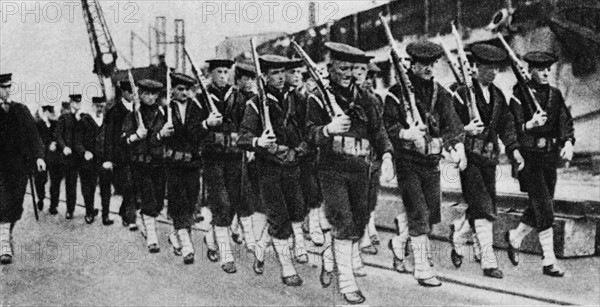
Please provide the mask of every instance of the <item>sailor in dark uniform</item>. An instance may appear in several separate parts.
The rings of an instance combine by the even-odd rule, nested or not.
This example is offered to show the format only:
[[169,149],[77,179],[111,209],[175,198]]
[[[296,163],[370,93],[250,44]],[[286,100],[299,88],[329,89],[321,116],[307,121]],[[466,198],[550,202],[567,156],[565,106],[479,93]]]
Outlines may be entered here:
[[47,165],[47,171],[37,173],[35,179],[36,193],[38,197],[38,202],[37,206],[40,211],[44,209],[44,201],[46,197],[46,184],[48,181],[49,173],[53,173],[51,176],[57,177],[54,173],[61,170],[57,166],[58,159],[57,152],[57,147],[54,133],[57,121],[56,120],[55,107],[50,104],[45,104],[40,107],[36,121],[37,130],[44,144],[45,152],[45,161]]
[[[291,257],[289,241],[293,234],[292,223],[301,223],[305,215],[305,209],[300,186],[300,173],[299,164],[306,147],[303,141],[303,127],[298,117],[298,102],[285,91],[285,71],[290,59],[275,55],[262,55],[260,59],[260,65],[266,79],[265,93],[267,101],[259,101],[258,96],[249,101],[240,128],[240,138],[238,144],[243,150],[255,151],[261,199],[265,207],[269,224],[269,234],[273,239],[273,244],[278,261],[282,268],[282,282],[288,286],[300,286],[303,282],[295,270]],[[263,126],[268,127],[268,122],[264,122],[259,114],[259,108],[263,108],[263,103],[268,103],[268,112],[272,126],[272,131],[265,130]],[[264,259],[258,255],[254,265],[261,268],[264,264]]]
[[[561,278],[564,274],[564,270],[558,266],[554,252],[553,227],[554,217],[553,200],[557,176],[557,166],[561,159],[569,161],[573,158],[573,146],[575,142],[573,120],[560,91],[548,83],[552,65],[557,61],[557,57],[552,53],[536,51],[527,53],[523,58],[529,65],[531,80],[527,85],[519,84],[514,87],[514,96],[510,104],[515,119],[520,147],[526,165],[518,174],[521,190],[529,194],[529,206],[523,214],[521,222],[516,229],[511,230],[505,235],[509,244],[508,255],[511,261],[515,266],[520,262],[516,251],[524,237],[534,229],[538,231],[539,240],[543,251],[543,274]],[[537,111],[535,106],[525,93],[528,86],[543,111]]]
[[[436,278],[430,263],[430,242],[428,237],[433,225],[441,221],[440,161],[443,148],[451,152],[461,171],[467,167],[467,160],[463,143],[463,126],[453,107],[452,97],[433,77],[434,65],[443,53],[442,47],[429,41],[418,41],[407,46],[406,50],[412,59],[412,65],[408,75],[414,89],[417,110],[407,113],[406,102],[403,88],[398,84],[391,87],[385,102],[384,119],[389,137],[394,144],[396,171],[398,175],[398,185],[406,215],[399,216],[400,234],[405,237],[396,236],[390,243],[394,254],[394,265],[396,270],[405,271],[403,260],[404,248],[406,241],[406,225],[408,227],[415,264],[414,276],[422,286],[431,287],[440,286],[441,282]],[[420,121],[415,119],[420,117]]]
[[[89,224],[93,223],[98,211],[94,206],[96,186],[99,184],[102,201],[102,223],[107,226],[114,223],[109,217],[109,210],[111,190],[110,175],[107,170],[101,168],[102,157],[101,146],[104,136],[102,132],[104,121],[104,110],[106,106],[106,101],[105,97],[92,97],[93,110],[91,114],[83,113],[77,129],[77,143],[76,150],[82,162],[79,171],[81,186],[81,191],[83,196],[86,209],[85,221]],[[106,198],[108,194],[108,201]]]
[[141,213],[143,224],[143,233],[150,253],[156,253],[160,251],[156,229],[156,218],[164,207],[163,196],[161,192],[165,184],[163,158],[164,151],[161,142],[158,138],[158,134],[162,128],[160,120],[161,116],[161,110],[157,102],[158,95],[163,87],[162,83],[147,79],[138,82],[141,103],[139,109],[128,114],[122,128],[122,140],[129,148],[133,181],[139,191],[142,200]]
[[[497,219],[496,174],[496,168],[498,164],[499,145],[498,139],[502,140],[507,155],[515,157],[522,166],[524,162],[518,148],[518,143],[514,120],[503,93],[498,87],[493,84],[500,67],[507,59],[507,53],[503,49],[487,44],[479,44],[471,47],[474,62],[478,69],[478,76],[472,79],[472,90],[476,111],[471,109],[467,104],[470,100],[469,88],[465,86],[459,87],[454,105],[457,113],[463,124],[466,135],[465,144],[468,161],[467,168],[460,172],[461,184],[464,198],[468,206],[465,219],[462,223],[471,224],[479,242],[484,248],[481,263],[484,275],[493,278],[503,278],[503,273],[498,267],[498,263],[493,250],[493,222]],[[454,246],[451,256],[453,264],[457,267],[461,267],[466,241],[460,242],[453,240]],[[463,229],[464,225],[458,225],[457,229]],[[466,239],[465,235],[459,238]]]
[[17,221],[21,218],[23,211],[23,204],[29,173],[35,169],[40,172],[45,171],[46,166],[44,160],[44,146],[37,130],[33,116],[27,107],[20,103],[12,101],[10,97],[12,74],[0,74],[0,264],[4,265],[12,263],[13,251],[12,232]]
[[60,154],[62,172],[60,178],[51,178],[51,187],[50,191],[51,197],[51,205],[49,211],[52,215],[57,214],[57,208],[59,200],[60,188],[60,184],[63,178],[65,179],[66,203],[67,201],[66,216],[67,221],[72,219],[76,204],[76,198],[77,192],[76,190],[79,166],[80,166],[80,158],[75,151],[76,139],[76,132],[81,115],[81,104],[82,96],[79,94],[70,95],[70,112],[65,113],[59,117],[55,133],[57,144],[57,149]]
[[[323,287],[328,287],[331,283],[333,270],[332,255],[335,260],[338,276],[339,290],[348,303],[357,304],[365,301],[354,276],[364,276],[358,241],[364,234],[369,218],[370,211],[367,200],[367,194],[369,183],[369,167],[372,147],[378,159],[382,159],[386,180],[393,179],[392,145],[386,134],[382,120],[376,109],[376,98],[358,87],[353,80],[352,68],[357,63],[367,63],[372,59],[359,49],[341,43],[325,43],[331,53],[329,67],[329,74],[331,82],[331,91],[345,115],[333,116],[329,114],[321,97],[311,94],[308,99],[307,126],[309,130],[309,140],[312,145],[320,147],[318,170],[323,193],[325,215],[331,227],[321,224],[325,235],[325,250],[323,254],[323,266],[320,278]],[[334,238],[332,247],[331,236]]]

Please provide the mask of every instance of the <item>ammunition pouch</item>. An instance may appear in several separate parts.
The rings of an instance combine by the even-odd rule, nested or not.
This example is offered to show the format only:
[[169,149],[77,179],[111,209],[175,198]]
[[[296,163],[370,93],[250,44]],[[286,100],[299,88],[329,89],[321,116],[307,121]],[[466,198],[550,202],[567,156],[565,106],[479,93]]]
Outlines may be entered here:
[[217,151],[225,153],[238,153],[242,151],[237,147],[237,143],[239,138],[239,134],[235,132],[228,133],[220,132],[214,132],[214,141],[209,147],[213,148]]
[[402,140],[400,144],[403,149],[414,151],[426,156],[433,155],[439,155],[442,153],[443,145],[443,138],[424,138],[419,141]]
[[[163,153],[163,157],[166,161],[187,162],[191,162],[195,155],[191,152],[182,151],[174,150],[167,148],[165,148]],[[200,153],[197,154],[200,155]]]
[[371,154],[371,150],[372,148],[370,142],[366,139],[359,139],[354,137],[342,136],[334,136],[333,140],[332,149],[335,154],[344,155],[364,158],[369,161]]

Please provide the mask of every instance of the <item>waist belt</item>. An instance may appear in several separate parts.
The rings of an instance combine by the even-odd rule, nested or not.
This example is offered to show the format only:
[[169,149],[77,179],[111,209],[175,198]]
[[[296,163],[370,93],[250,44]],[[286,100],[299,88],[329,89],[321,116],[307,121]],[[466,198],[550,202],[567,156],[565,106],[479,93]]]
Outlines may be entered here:
[[237,147],[237,143],[239,138],[239,134],[235,132],[230,133],[216,132],[214,133],[215,139],[215,140],[214,144],[217,145],[221,146],[224,150],[226,152],[241,152],[241,150]]
[[[180,151],[169,149],[165,149],[163,153],[163,157],[167,160],[178,161],[185,162],[191,162],[194,155],[190,152]],[[199,155],[201,154],[199,151]]]
[[558,146],[558,142],[556,138],[542,137],[534,137],[534,142],[533,146],[535,150],[539,151],[550,152],[555,150]]
[[420,153],[424,155],[438,155],[442,153],[443,142],[442,138],[432,138],[428,140],[424,138],[422,140],[416,141],[410,141],[406,140],[401,142],[401,146],[403,149],[415,151]]
[[467,150],[471,152],[488,158],[493,159],[497,158],[498,154],[495,150],[494,142],[486,142],[485,140],[475,137],[466,137],[465,142],[465,146]]
[[370,142],[366,139],[361,139],[352,137],[344,136],[334,136],[332,149],[333,148],[333,153],[352,156],[359,157],[369,157],[371,152],[371,147]]
[[154,159],[151,155],[145,154],[136,154],[131,156],[131,158],[133,162],[144,163],[149,163],[153,161]]

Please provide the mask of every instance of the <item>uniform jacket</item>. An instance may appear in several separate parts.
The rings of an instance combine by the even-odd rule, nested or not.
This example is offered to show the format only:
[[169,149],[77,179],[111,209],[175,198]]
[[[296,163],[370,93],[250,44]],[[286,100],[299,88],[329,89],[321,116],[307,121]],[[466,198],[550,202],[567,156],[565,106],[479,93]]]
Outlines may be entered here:
[[0,107],[0,174],[7,173],[21,173],[25,174],[29,171],[34,169],[36,159],[44,159],[44,146],[41,138],[37,130],[34,119],[29,110],[26,106],[20,103],[12,102],[7,113]]
[[[505,146],[505,151],[510,156],[514,150],[518,148],[518,142],[514,119],[507,103],[504,95],[500,89],[493,84],[489,85],[490,97],[490,102],[486,104],[480,84],[475,78],[473,81],[477,108],[486,129],[483,134],[477,137],[483,138],[484,144],[491,143],[494,145],[494,150],[497,156],[499,149],[498,138],[500,138]],[[454,104],[455,109],[463,125],[468,125],[470,122],[469,106],[467,104],[468,89],[464,86],[457,89],[457,93],[460,98],[455,99]],[[474,159],[469,159],[474,161],[485,159],[484,157],[479,156]],[[497,164],[497,158],[492,161],[486,161]],[[469,155],[477,155],[470,151]],[[467,139],[471,137],[466,136]]]
[[[382,121],[376,110],[376,98],[355,85],[351,85],[349,89],[333,86],[332,90],[336,100],[346,115],[350,117],[352,122],[350,131],[341,136],[368,140],[376,155],[375,159],[380,159],[386,152],[393,153],[393,147],[387,135]],[[308,99],[307,126],[309,132],[308,139],[311,144],[320,148],[319,169],[326,169],[350,172],[360,172],[368,170],[369,161],[364,157],[336,154],[333,149],[334,136],[324,136],[323,127],[331,122],[329,115],[323,105],[322,98],[316,95],[310,95]]]
[[[299,103],[294,95],[290,95],[290,91],[284,89],[280,91],[267,85],[266,90],[266,96],[268,101],[270,118],[277,141],[277,145],[284,146],[276,154],[272,154],[265,150],[253,147],[253,138],[260,137],[263,133],[263,127],[262,120],[258,112],[260,105],[258,96],[253,97],[248,103],[243,119],[240,126],[240,138],[237,145],[243,150],[256,151],[257,160],[270,161],[282,165],[296,165],[300,162],[300,158],[306,154],[306,142],[304,141],[303,124],[300,117]],[[289,151],[284,150],[287,147]]]
[[517,84],[513,89],[514,96],[511,100],[510,107],[515,119],[520,146],[527,150],[531,150],[535,148],[535,138],[545,137],[557,139],[558,146],[563,146],[567,140],[571,140],[574,145],[575,142],[573,120],[569,110],[566,106],[562,94],[558,89],[547,84],[543,85],[531,81],[530,86],[542,108],[547,114],[548,118],[544,126],[525,131],[524,128],[525,123],[531,119],[536,108],[526,100],[521,85]]
[[122,132],[123,132],[121,141],[123,145],[129,148],[130,162],[153,165],[161,164],[163,161],[164,148],[161,141],[157,139],[158,133],[162,127],[162,120],[161,116],[163,111],[156,103],[150,106],[142,103],[139,109],[141,113],[144,125],[148,132],[146,138],[132,143],[128,144],[127,140],[131,135],[135,134],[138,128],[137,118],[134,111],[128,114],[123,125]]
[[106,111],[103,126],[103,132],[104,137],[102,145],[102,162],[125,163],[129,163],[130,159],[127,146],[122,141],[123,125],[127,116],[130,112],[120,101],[111,107]]
[[[60,162],[67,165],[74,166],[78,165],[80,161],[75,148],[77,144],[76,139],[76,131],[79,124],[75,114],[70,112],[61,115],[58,120],[57,127],[55,131],[55,135],[57,142],[57,150],[60,155]],[[73,153],[68,156],[63,155],[63,151],[65,147],[69,147]]]
[[[464,136],[463,131],[463,126],[453,107],[452,96],[440,84],[433,80],[425,80],[410,73],[409,76],[414,88],[417,107],[423,121],[427,122],[431,137],[443,139],[445,148],[449,149],[458,143],[463,141]],[[406,119],[406,111],[404,107],[403,92],[399,84],[396,84],[390,88],[385,101],[383,119],[390,139],[394,145],[396,152],[396,157],[413,161],[422,164],[437,165],[442,155],[432,155],[426,156],[414,151],[402,148],[399,134],[401,129],[406,129],[409,127]],[[437,87],[437,94],[434,109],[431,109],[433,95],[435,91],[433,87]]]
[[[76,153],[84,165],[92,166],[103,161],[101,157],[102,153],[100,144],[102,144],[103,133],[101,133],[103,125],[99,126],[90,114],[83,113],[78,123],[78,127],[76,131],[76,140],[77,144],[75,148]],[[92,153],[94,157],[91,161],[85,161],[84,155],[87,150]]]
[[36,121],[36,125],[44,146],[45,152],[45,162],[48,164],[54,164],[60,162],[60,153],[57,148],[54,152],[49,151],[49,147],[52,142],[56,143],[55,132],[57,124],[57,120],[49,120],[49,127],[40,117]]

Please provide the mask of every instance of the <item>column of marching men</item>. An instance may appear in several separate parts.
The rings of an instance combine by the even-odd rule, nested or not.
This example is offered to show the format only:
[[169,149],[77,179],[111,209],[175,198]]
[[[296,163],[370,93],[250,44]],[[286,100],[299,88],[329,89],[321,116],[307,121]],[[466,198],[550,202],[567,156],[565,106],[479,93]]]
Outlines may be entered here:
[[[559,91],[548,84],[549,71],[558,58],[547,52],[530,52],[524,56],[531,78],[514,86],[514,94],[508,101],[493,81],[510,54],[504,49],[485,44],[472,45],[467,82],[450,92],[434,80],[434,67],[445,51],[439,44],[424,40],[408,44],[406,51],[412,61],[407,68],[394,53],[398,81],[383,97],[374,92],[374,79],[379,70],[364,51],[339,43],[325,43],[330,56],[323,78],[327,83],[325,90],[305,75],[303,60],[263,54],[259,59],[260,76],[254,66],[225,59],[207,60],[210,82],[205,93],[196,91],[199,79],[169,71],[170,88],[151,79],[118,82],[118,100],[106,111],[104,97],[93,97],[91,115],[80,111],[82,95],[71,95],[71,101],[57,121],[50,105],[40,107],[37,124],[25,106],[10,100],[11,74],[0,75],[0,237],[2,245],[1,264],[12,263],[12,231],[23,211],[23,200],[29,172],[35,164],[39,209],[43,209],[48,173],[50,178],[50,214],[56,214],[61,181],[66,179],[66,219],[73,218],[78,174],[85,205],[85,222],[92,224],[98,212],[94,204],[95,187],[99,182],[103,225],[112,225],[109,210],[112,183],[123,199],[119,212],[124,226],[135,232],[140,223],[149,252],[160,252],[156,221],[168,198],[168,214],[173,222],[173,231],[167,236],[174,252],[187,264],[194,263],[195,251],[191,238],[199,193],[212,214],[211,226],[203,239],[209,261],[218,262],[227,274],[237,272],[229,237],[243,237],[247,250],[254,255],[253,272],[263,274],[266,249],[272,245],[281,270],[282,282],[288,286],[300,286],[303,282],[294,265],[309,262],[303,234],[303,223],[311,241],[322,249],[321,285],[327,288],[336,278],[343,298],[350,304],[366,301],[355,279],[366,275],[360,253],[377,254],[379,238],[373,222],[380,177],[389,182],[397,175],[401,204],[395,219],[397,232],[387,245],[393,253],[393,268],[399,272],[412,273],[422,287],[441,286],[435,274],[429,237],[433,225],[441,221],[440,161],[444,151],[459,169],[464,199],[468,206],[465,217],[452,222],[452,263],[460,268],[469,236],[475,240],[476,257],[486,277],[503,278],[493,248],[493,223],[497,218],[495,181],[500,139],[510,159],[514,162],[522,190],[529,194],[529,206],[517,228],[506,233],[509,260],[518,266],[518,247],[527,233],[537,229],[543,252],[543,274],[559,277],[564,275],[553,254],[553,199],[558,159],[572,159],[574,136],[572,119]],[[253,232],[253,212],[265,213],[269,222],[265,230]],[[263,98],[267,101],[271,132],[264,129]],[[327,101],[334,101],[339,108],[335,115],[327,107]],[[240,224],[241,235],[231,232],[232,222]],[[235,85],[228,84],[235,63]],[[264,88],[256,88],[256,78],[264,79]],[[408,263],[407,252],[412,253],[414,263]],[[471,99],[478,114],[472,117]],[[417,110],[408,107],[412,98]]]

